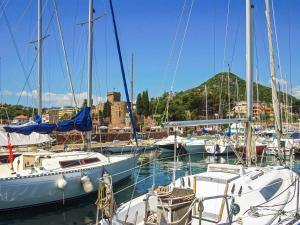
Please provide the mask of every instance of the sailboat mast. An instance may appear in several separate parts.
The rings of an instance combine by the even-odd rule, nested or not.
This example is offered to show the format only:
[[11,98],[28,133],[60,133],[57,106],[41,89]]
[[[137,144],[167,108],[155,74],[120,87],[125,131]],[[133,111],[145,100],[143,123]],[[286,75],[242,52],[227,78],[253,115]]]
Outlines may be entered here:
[[135,127],[134,117],[131,108],[131,104],[129,95],[127,85],[126,77],[123,63],[123,59],[122,57],[120,44],[118,34],[115,18],[113,7],[112,0],[109,0],[111,12],[113,23],[114,30],[118,53],[121,70],[122,76],[123,84],[125,91],[127,105],[127,109],[129,113],[130,120],[134,138],[137,146],[138,146],[138,142],[137,135]]
[[252,147],[252,127],[251,127],[253,112],[253,15],[254,5],[251,4],[251,0],[246,0],[246,79],[247,101],[247,114],[248,122],[246,126],[246,135],[247,139],[246,152],[248,166],[252,165],[251,164],[252,158],[253,157],[252,152],[253,154]]
[[208,110],[207,97],[207,85],[205,85],[205,101],[206,107],[205,105],[206,109],[206,120],[208,120]]
[[229,118],[231,117],[230,114],[231,109],[230,104],[230,75],[231,69],[230,64],[228,64],[228,68],[227,79],[227,84],[228,98],[228,108]]
[[38,113],[41,117],[42,115],[42,0],[38,0],[38,60],[37,58],[38,62]]
[[289,109],[288,94],[288,84],[287,75],[286,78],[286,95],[285,93],[286,101],[285,99],[286,105],[285,104],[286,109],[285,112],[286,110],[286,117],[285,115],[286,123],[286,128],[288,133],[289,129]]
[[[236,99],[238,105],[239,103],[239,88],[237,78],[236,79],[236,94],[237,98]],[[238,116],[240,119],[240,112],[238,109]]]
[[270,69],[271,75],[272,95],[272,100],[274,112],[275,120],[275,126],[277,141],[279,151],[282,153],[280,149],[280,141],[282,133],[282,126],[280,116],[280,111],[278,98],[277,94],[276,81],[275,72],[274,53],[273,46],[271,22],[270,17],[270,7],[269,0],[265,0],[266,8],[266,16],[268,32],[269,55],[270,59]]
[[[89,0],[89,19],[88,23],[89,27],[88,32],[88,90],[87,103],[87,107],[92,107],[92,65],[93,47],[93,0]],[[91,131],[87,132],[87,150],[90,150],[91,148]]]
[[131,109],[133,112],[133,108],[134,94],[134,55],[132,52],[132,58],[131,73]]
[[[259,85],[258,81],[259,83],[258,78],[258,70],[256,66],[256,104],[259,108],[260,107],[259,96]],[[261,120],[261,114],[259,113],[258,118],[259,123]]]

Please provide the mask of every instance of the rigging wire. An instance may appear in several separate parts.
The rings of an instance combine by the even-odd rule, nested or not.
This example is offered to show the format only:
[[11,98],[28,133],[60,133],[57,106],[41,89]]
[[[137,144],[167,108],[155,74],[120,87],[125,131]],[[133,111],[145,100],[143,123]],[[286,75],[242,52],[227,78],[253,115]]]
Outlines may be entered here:
[[[185,9],[187,1],[188,0],[185,0],[182,7],[178,21],[176,26],[174,38],[173,38],[166,64],[164,67],[162,74],[163,78],[161,81],[161,90],[165,82],[170,65],[172,60],[174,56],[175,49],[175,45],[177,41],[177,38],[179,34],[180,27],[182,22],[183,16]],[[159,97],[154,111],[154,113],[155,115],[158,109],[158,106],[160,102],[160,98]],[[165,114],[166,110],[166,108],[164,111]],[[162,119],[163,121],[163,117],[164,117],[163,115]]]
[[[292,70],[292,57],[291,40],[291,21],[290,14],[291,16],[290,7],[290,1],[288,1],[288,12],[289,10],[288,17],[288,45],[289,63],[289,73],[290,89],[290,93],[293,94],[292,83],[292,76],[291,78]],[[291,96],[290,100],[291,114],[290,122],[293,123],[293,119],[292,112],[293,114],[292,109],[293,99]]]
[[[105,19],[104,30],[105,47],[105,79],[106,93],[108,93],[108,30],[107,32],[108,28],[108,19]],[[108,10],[108,6],[107,1],[104,1],[104,13],[107,15],[109,15]]]
[[22,14],[17,21],[15,27],[18,27],[21,21],[23,21],[23,19],[27,12],[31,7],[33,0],[30,0],[30,1],[25,9]]
[[[34,60],[29,71],[28,75],[26,76],[26,80],[22,88],[22,90],[19,95],[16,105],[18,105],[21,99],[22,95],[22,94],[24,91],[26,87],[27,82],[29,84],[28,82],[31,75],[37,59],[37,52],[36,52]],[[50,25],[54,16],[54,10],[52,14],[52,15],[46,28],[46,32],[45,30],[46,35],[47,35]],[[32,92],[32,89],[31,90]]]
[[6,7],[7,7],[7,6],[9,2],[9,0],[7,0],[5,3],[5,0],[1,2],[2,4],[1,3],[0,7],[2,10],[0,13],[0,20],[1,18],[2,17]]
[[4,19],[8,28],[10,36],[11,36],[11,39],[13,43],[13,45],[15,49],[19,63],[20,63],[22,70],[24,76],[27,84],[30,90],[32,91],[32,89],[30,85],[27,81],[28,81],[27,72],[24,65],[23,60],[22,60],[20,52],[16,42],[15,37],[12,31],[12,29],[11,27],[5,11],[3,7],[2,6],[2,10],[4,17]]
[[[191,5],[189,10],[186,24],[183,35],[181,42],[181,44],[179,48],[179,52],[176,63],[174,71],[173,78],[171,85],[171,86],[168,97],[167,106],[168,107],[171,99],[171,95],[173,91],[174,86],[176,77],[177,75],[178,68],[182,53],[184,44],[185,42],[186,36],[190,21],[191,15],[195,0],[192,0]],[[167,112],[168,114],[168,109]]]
[[215,46],[216,48],[216,42],[215,44],[216,36],[215,38],[216,34],[216,4],[214,4],[214,8],[213,21],[213,73],[215,76],[216,72],[216,59],[215,55],[216,51],[214,50],[216,50]]
[[[58,59],[59,65],[59,69],[60,69],[63,76],[62,76],[64,80],[64,86],[66,90],[68,90],[68,86],[67,84],[68,82],[66,81],[66,77],[64,76],[65,72],[64,71],[64,67],[62,63],[63,60],[59,59],[62,57],[59,49],[60,49],[56,34],[57,33],[56,31],[54,22],[52,20],[51,26],[53,33],[54,40],[57,53],[59,60]],[[53,15],[55,14],[55,10],[53,10]],[[49,12],[50,14],[50,8],[48,8]]]
[[[95,63],[95,67],[93,79],[94,80],[93,82],[94,84],[98,84],[99,85],[95,85],[95,89],[96,93],[97,93],[101,96],[100,80],[100,74],[97,72],[101,70],[101,65],[97,63],[96,50],[95,52],[94,50],[93,55],[94,60],[93,60]],[[92,102],[95,104],[93,105],[97,105],[100,102],[97,102],[97,95],[96,95],[94,100],[96,101]],[[98,66],[98,70],[97,68]]]
[[[253,26],[254,42],[255,53],[256,65],[255,63],[256,69],[256,99],[258,107],[260,105],[259,100],[259,73],[260,69],[259,65],[258,54],[257,41],[256,30],[255,21],[253,21]],[[260,123],[261,121],[261,113],[259,111],[258,119]]]
[[64,39],[63,36],[62,29],[59,16],[56,0],[53,0],[53,2],[56,14],[57,22],[59,28],[59,32],[62,46],[63,50],[66,67],[68,75],[70,86],[71,91],[75,107],[75,111],[77,114],[78,110],[78,107],[75,95],[73,82],[71,73],[70,69],[69,64],[67,53],[65,47]]
[[231,59],[229,64],[231,67],[232,68],[235,57],[237,43],[239,34],[240,34],[240,25],[241,19],[240,21],[241,14],[241,12],[238,17],[238,23],[235,33],[235,35],[233,47]]
[[74,59],[75,61],[75,46],[74,48],[75,44],[76,31],[75,27],[76,29],[76,24],[78,13],[79,4],[79,0],[76,0],[75,13],[74,19],[73,22],[72,40],[72,47],[73,45],[72,52],[72,65],[74,69],[75,64]]
[[[80,73],[81,73],[81,78],[79,84],[79,93],[83,92],[82,91],[82,88],[83,82],[86,77],[85,75],[84,77],[85,70],[84,72],[87,60],[86,58],[88,57],[83,57],[83,61]],[[87,32],[83,32],[85,33],[85,40],[83,45],[85,48],[85,49],[87,48],[88,38],[88,34]],[[86,52],[84,51],[85,52],[81,55],[86,56]],[[84,27],[82,30],[85,29]],[[83,52],[83,49],[82,50]],[[79,54],[79,51],[78,52]]]
[[[281,62],[280,52],[278,38],[277,31],[276,18],[275,13],[274,4],[273,0],[271,0],[272,13],[273,21],[274,30],[275,36],[276,47],[277,51],[277,55],[279,71],[281,82],[283,81],[282,71]],[[282,107],[280,107],[280,111],[281,121],[283,121],[282,116]],[[280,98],[281,100],[280,94],[281,96],[280,90],[278,94],[279,98],[279,105],[281,101]],[[284,91],[283,93],[283,103],[285,106],[286,102],[285,104]],[[279,81],[278,80],[279,91],[281,85]]]
[[229,22],[230,8],[231,0],[228,0],[227,9],[226,23],[225,30],[224,48],[223,55],[223,59],[222,70],[221,79],[219,95],[219,118],[223,117],[222,108],[222,93],[224,76],[224,72],[223,72],[225,68],[226,54],[227,49],[228,33],[228,26]]
[[[2,4],[1,6],[5,21],[9,31],[9,33],[11,37],[13,44],[14,47],[17,54],[17,57],[22,69],[23,74],[25,78],[25,83],[22,89],[22,91],[19,95],[17,102],[18,105],[21,97],[22,97],[22,93],[23,93],[26,86],[27,84],[29,88],[32,93],[32,89],[33,90],[28,82],[34,66],[36,60],[36,56],[33,63],[29,71],[28,76],[23,62],[23,60],[21,57],[21,55],[18,47],[16,43],[16,41],[14,35],[12,31],[12,28],[9,22],[6,14],[5,9]],[[44,10],[48,2],[48,0],[47,1],[47,2],[43,10]]]

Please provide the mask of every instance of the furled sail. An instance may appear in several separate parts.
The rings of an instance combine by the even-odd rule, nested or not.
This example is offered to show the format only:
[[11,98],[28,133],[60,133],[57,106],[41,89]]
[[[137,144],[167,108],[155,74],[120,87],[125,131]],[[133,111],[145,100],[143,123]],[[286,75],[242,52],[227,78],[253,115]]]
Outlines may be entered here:
[[73,130],[75,130],[83,132],[92,130],[92,121],[90,113],[91,111],[90,107],[85,107],[76,115],[69,120],[64,121],[56,123],[57,124],[43,123],[35,123],[31,125],[25,126],[5,126],[4,128],[6,132],[11,133],[17,133],[26,135],[30,135],[33,131],[34,132],[42,134],[48,134],[54,132],[52,131],[63,132],[67,132]]

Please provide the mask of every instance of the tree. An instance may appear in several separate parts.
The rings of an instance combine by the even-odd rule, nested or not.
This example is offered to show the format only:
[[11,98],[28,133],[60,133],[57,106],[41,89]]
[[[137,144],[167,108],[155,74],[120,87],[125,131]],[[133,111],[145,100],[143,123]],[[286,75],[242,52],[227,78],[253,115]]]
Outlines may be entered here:
[[104,104],[103,110],[102,114],[103,118],[110,117],[111,115],[111,103],[108,101],[107,100]]
[[72,114],[66,113],[64,113],[59,119],[60,121],[64,121],[70,119],[71,115]]
[[149,105],[150,107],[149,101],[148,90],[144,91],[143,92],[142,97],[142,101],[143,109],[142,114],[147,117],[148,116],[150,115],[150,110]]
[[81,108],[83,108],[87,106],[87,99],[84,99],[82,104]]
[[141,116],[143,112],[142,97],[141,93],[139,93],[137,97],[136,106],[136,113],[140,116]]

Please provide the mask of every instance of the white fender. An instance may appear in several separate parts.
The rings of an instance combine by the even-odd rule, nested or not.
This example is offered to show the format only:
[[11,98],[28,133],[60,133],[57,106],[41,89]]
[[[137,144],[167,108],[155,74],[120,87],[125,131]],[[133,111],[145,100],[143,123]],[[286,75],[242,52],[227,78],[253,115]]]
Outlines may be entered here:
[[86,193],[89,193],[93,191],[93,185],[89,177],[85,175],[86,176],[82,176],[81,179],[81,183],[83,188]]
[[62,190],[67,186],[67,181],[62,177],[59,179],[58,179],[56,183],[58,188]]

